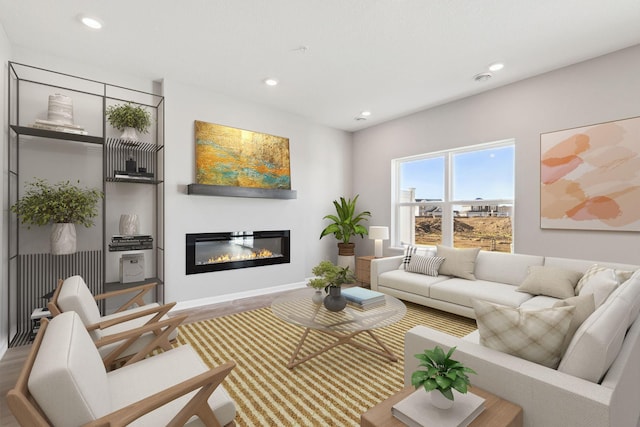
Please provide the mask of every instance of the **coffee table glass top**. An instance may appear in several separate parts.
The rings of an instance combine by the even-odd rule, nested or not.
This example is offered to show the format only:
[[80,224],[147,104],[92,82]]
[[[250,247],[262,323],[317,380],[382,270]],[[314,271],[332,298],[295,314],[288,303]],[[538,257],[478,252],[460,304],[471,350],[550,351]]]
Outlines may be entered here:
[[406,312],[406,306],[399,299],[385,294],[385,304],[365,310],[354,307],[348,304],[345,309],[339,312],[332,312],[327,310],[322,303],[318,304],[311,301],[316,289],[310,288],[305,288],[281,295],[274,300],[271,306],[272,311],[276,316],[285,321],[302,327],[328,331],[361,331],[379,328],[391,325],[403,318]]

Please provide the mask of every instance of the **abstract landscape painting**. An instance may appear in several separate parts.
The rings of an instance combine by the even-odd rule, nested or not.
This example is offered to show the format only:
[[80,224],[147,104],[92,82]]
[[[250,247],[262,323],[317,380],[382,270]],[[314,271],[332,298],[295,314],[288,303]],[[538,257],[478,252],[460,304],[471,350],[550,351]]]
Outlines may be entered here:
[[632,118],[555,132],[541,134],[541,228],[566,229],[631,231],[640,231],[640,117]]
[[217,185],[270,189],[291,189],[290,174],[289,140],[286,138],[199,121],[195,121],[196,163],[196,180],[198,184]]

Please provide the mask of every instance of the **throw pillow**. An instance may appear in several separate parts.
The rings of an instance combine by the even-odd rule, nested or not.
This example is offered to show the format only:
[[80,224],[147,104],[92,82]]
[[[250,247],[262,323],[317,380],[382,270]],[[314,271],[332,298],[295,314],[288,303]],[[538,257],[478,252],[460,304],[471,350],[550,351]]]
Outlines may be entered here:
[[473,303],[480,337],[480,344],[493,349],[555,369],[560,361],[563,343],[575,310],[574,306],[538,309],[523,309],[504,306],[475,299]]
[[410,272],[423,274],[431,276],[438,276],[438,269],[445,259],[441,257],[427,257],[419,255],[412,255],[409,264],[406,268],[406,271]]
[[557,302],[552,306],[555,307],[574,306],[576,309],[574,315],[571,320],[568,331],[565,337],[562,348],[561,355],[564,355],[573,337],[578,329],[587,318],[595,311],[596,307],[593,295],[591,294],[587,294],[569,298]]
[[405,249],[404,256],[403,260],[398,269],[405,270],[409,264],[412,256],[415,255],[419,255],[426,256],[435,255],[435,251],[431,248],[414,246],[415,245],[408,245]]
[[470,280],[476,280],[474,273],[475,267],[475,261],[481,248],[470,248],[460,249],[447,247],[439,245],[437,246],[436,255],[439,257],[445,258],[445,260],[440,267],[439,274],[458,277]]
[[534,295],[544,295],[561,299],[565,299],[575,296],[575,287],[577,283],[582,276],[580,272],[547,266],[530,266],[528,275],[517,289],[519,291],[528,293]]
[[620,283],[614,269],[599,266],[594,263],[585,273],[576,286],[576,294],[581,295],[586,295],[591,294],[594,296],[595,306],[599,307]]

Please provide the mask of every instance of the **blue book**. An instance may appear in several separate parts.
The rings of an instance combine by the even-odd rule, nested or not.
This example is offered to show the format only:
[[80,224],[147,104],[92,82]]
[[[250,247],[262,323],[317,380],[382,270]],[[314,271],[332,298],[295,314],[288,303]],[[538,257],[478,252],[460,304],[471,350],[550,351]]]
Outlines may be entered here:
[[375,302],[384,300],[384,294],[383,293],[360,287],[351,287],[349,288],[345,288],[341,290],[341,294],[349,301],[354,302],[358,304],[369,304]]

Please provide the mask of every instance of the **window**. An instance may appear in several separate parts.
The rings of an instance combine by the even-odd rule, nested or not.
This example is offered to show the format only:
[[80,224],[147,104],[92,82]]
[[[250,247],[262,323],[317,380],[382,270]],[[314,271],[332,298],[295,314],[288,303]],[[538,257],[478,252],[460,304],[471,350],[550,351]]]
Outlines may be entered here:
[[480,247],[485,250],[511,252],[513,245],[512,231],[514,198],[514,140],[509,140],[393,160],[394,180],[394,193],[393,208],[394,218],[393,243],[397,246],[404,244],[433,245],[441,244],[456,247]]

